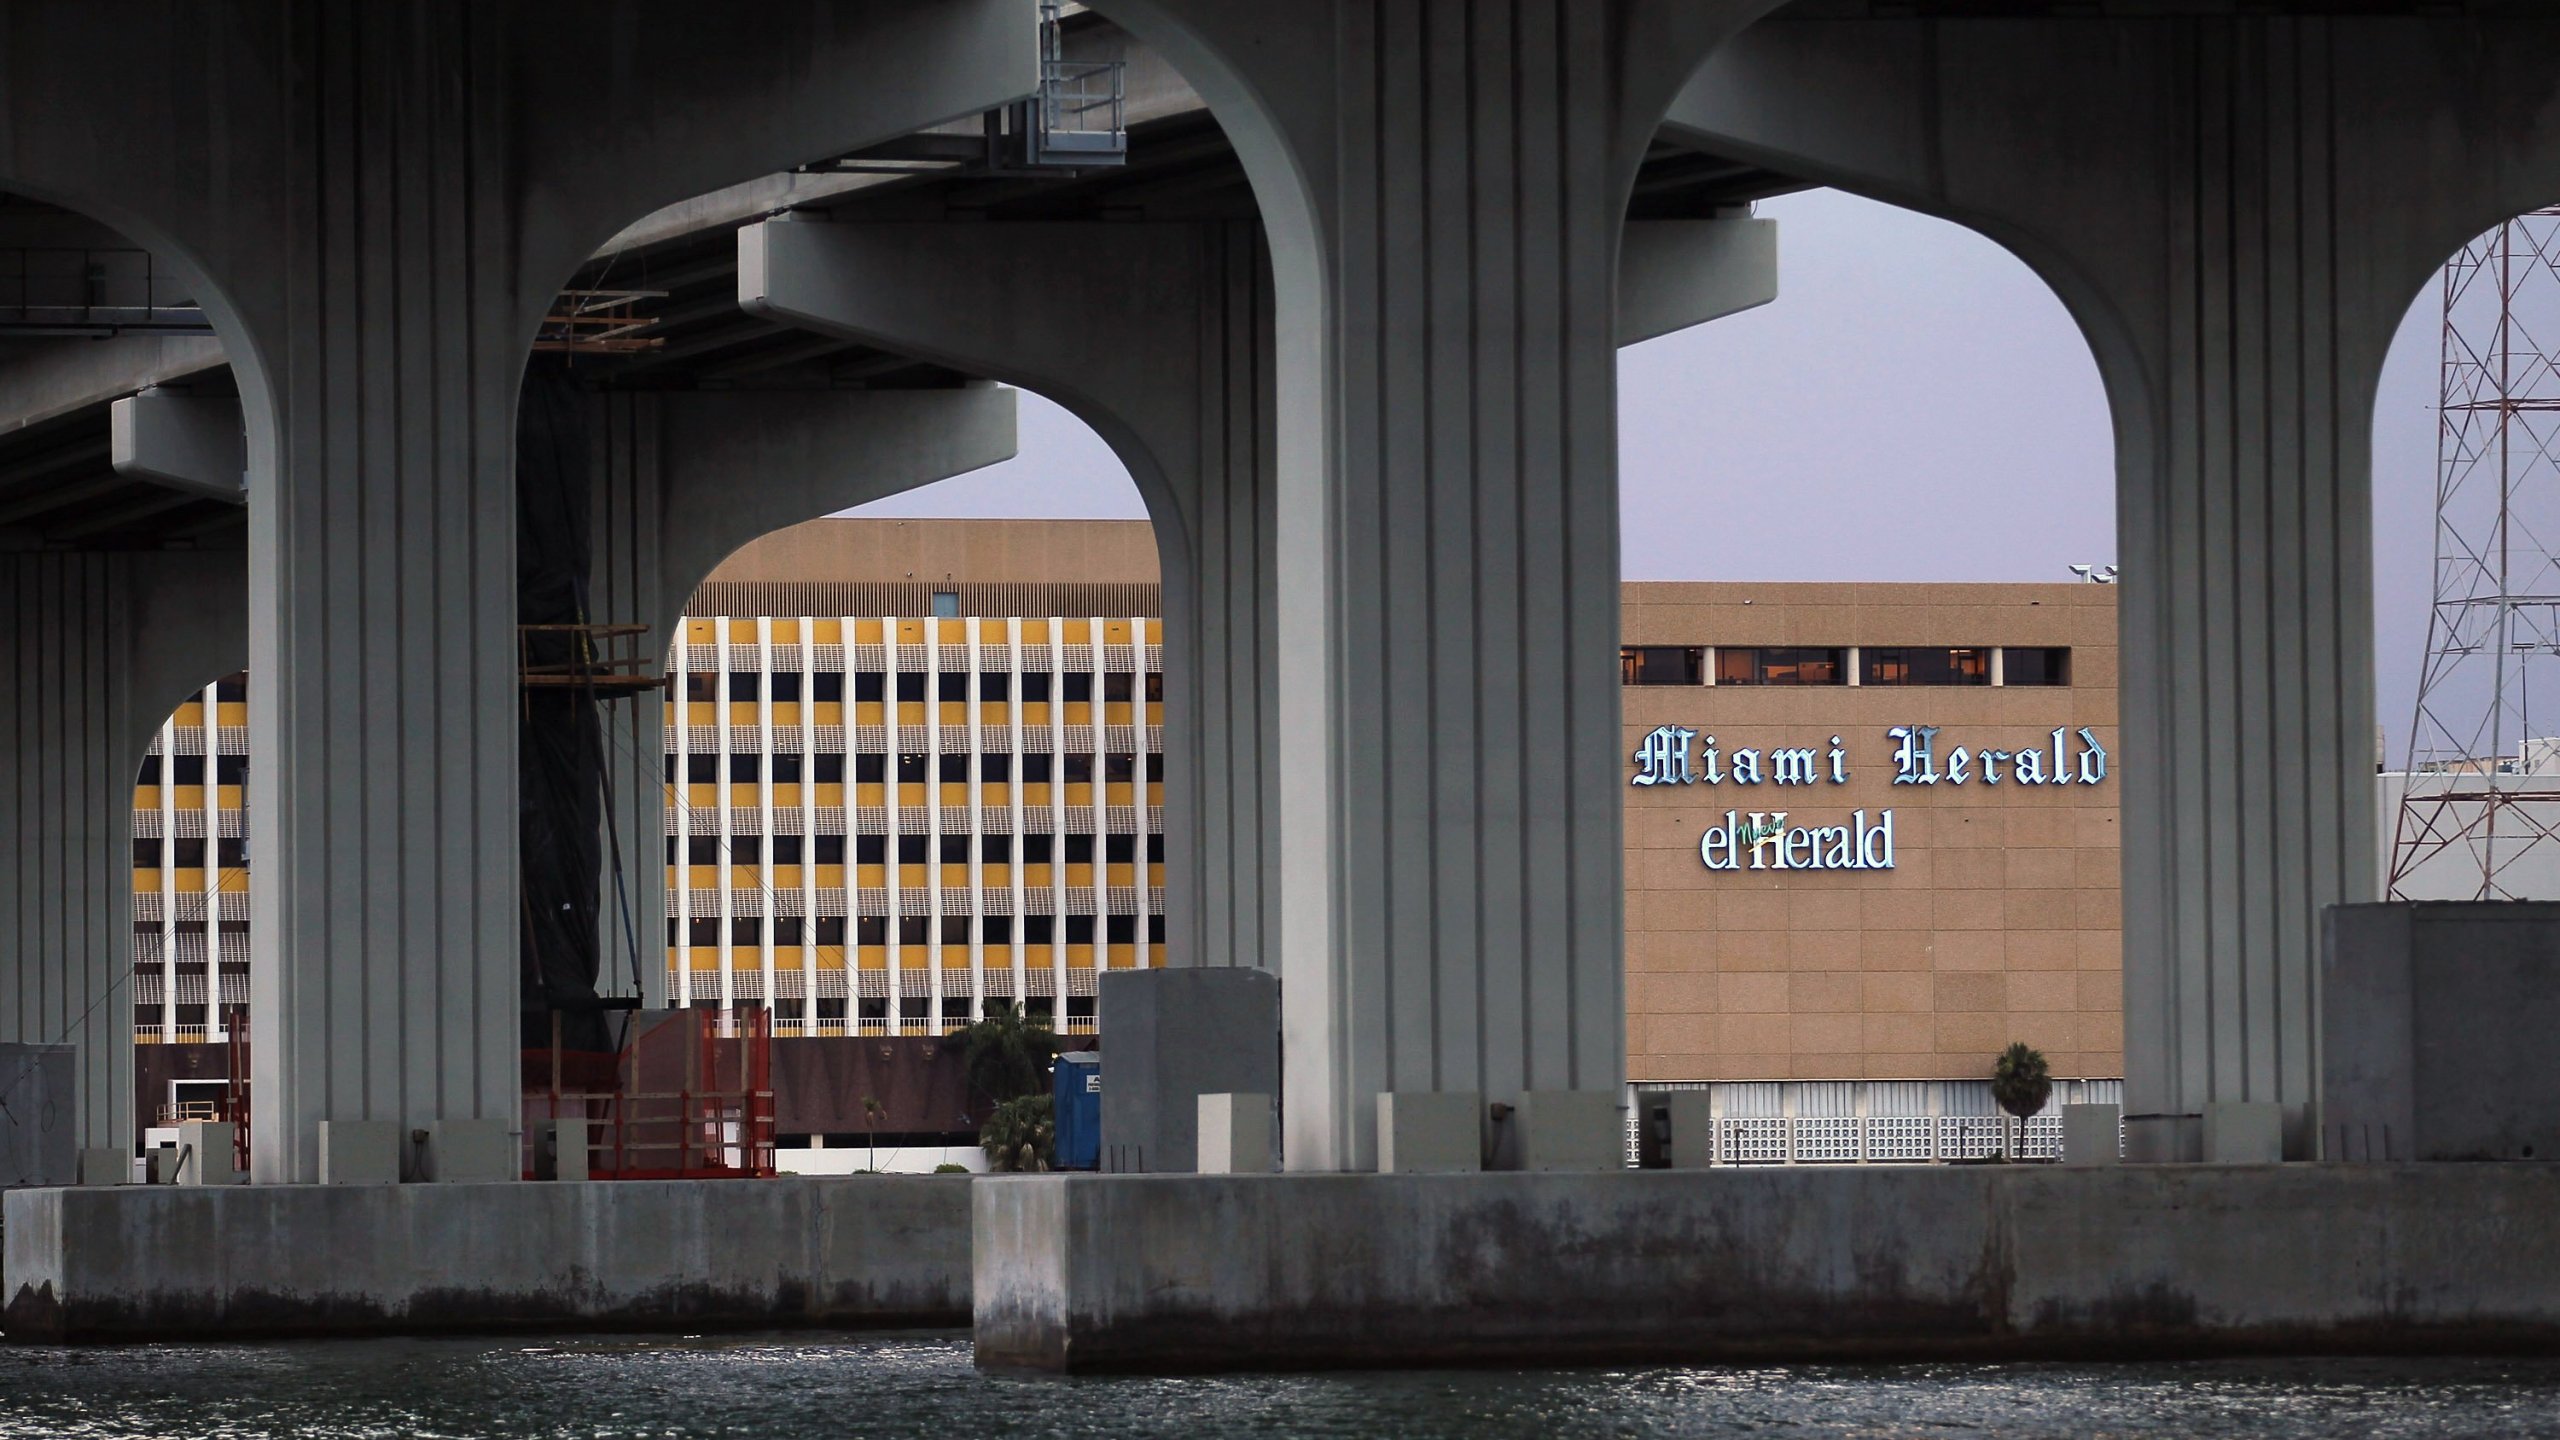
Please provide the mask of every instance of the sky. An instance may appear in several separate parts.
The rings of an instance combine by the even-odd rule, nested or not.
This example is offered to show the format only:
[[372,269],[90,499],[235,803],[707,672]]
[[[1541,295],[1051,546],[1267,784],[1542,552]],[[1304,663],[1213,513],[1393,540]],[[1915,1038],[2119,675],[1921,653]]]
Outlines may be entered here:
[[[1830,190],[1765,201],[1757,213],[1780,222],[1780,297],[1774,304],[1620,352],[1620,465],[1624,575],[1630,579],[2002,581],[2070,579],[2069,564],[2114,562],[2113,441],[2095,361],[2063,306],[2030,270],[1996,244],[1960,227]],[[2377,709],[2391,757],[2405,746],[2427,618],[2435,447],[2436,300],[2431,292],[2416,301],[2385,366],[2375,429]],[[1139,496],[1107,445],[1063,409],[1024,394],[1017,459],[863,508],[861,515],[1143,519]]]

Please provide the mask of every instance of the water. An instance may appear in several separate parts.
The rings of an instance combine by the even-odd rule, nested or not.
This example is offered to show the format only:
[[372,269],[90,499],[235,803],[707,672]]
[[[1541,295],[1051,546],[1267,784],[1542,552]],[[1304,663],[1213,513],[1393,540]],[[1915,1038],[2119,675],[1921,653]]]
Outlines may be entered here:
[[1053,1380],[979,1376],[962,1337],[857,1338],[772,1336],[690,1341],[606,1339],[396,1340],[95,1350],[0,1350],[0,1436],[151,1437],[872,1437],[1290,1436],[1497,1437],[2027,1437],[2501,1437],[2560,1437],[2560,1360],[2307,1360],[2101,1366],[2028,1364],[1662,1368]]

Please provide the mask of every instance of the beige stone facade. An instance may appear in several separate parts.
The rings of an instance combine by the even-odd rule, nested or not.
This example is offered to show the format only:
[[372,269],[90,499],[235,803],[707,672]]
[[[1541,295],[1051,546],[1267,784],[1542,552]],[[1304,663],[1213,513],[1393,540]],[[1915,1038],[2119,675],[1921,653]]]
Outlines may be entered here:
[[[1663,725],[1693,729],[1700,755],[1712,735],[1722,778],[1625,788],[1630,1080],[1979,1079],[2005,1044],[2021,1039],[2045,1052],[2056,1076],[2122,1075],[2116,608],[2113,587],[2074,585],[1631,583],[1625,587],[1624,636],[1627,646],[1700,647],[1701,683],[1629,684],[1622,693],[1629,781],[1648,735]],[[2069,651],[2062,684],[1713,684],[1721,650],[1746,647],[1831,648],[1850,669],[1892,648]],[[1871,827],[1893,812],[1892,869],[1778,869],[1780,841],[1759,849],[1760,867],[1710,871],[1701,860],[1701,833],[1733,813],[1789,812],[1788,826],[1844,827],[1863,809]],[[2063,729],[2072,783],[2019,783],[2013,767],[1995,786],[1974,766],[1961,786],[1942,771],[1954,749],[2036,750],[2049,771],[2055,729]],[[1810,746],[1821,768],[1813,784],[1736,783],[1734,753]],[[1933,727],[1938,784],[1897,784],[1895,726]],[[2107,753],[2105,779],[2079,783],[2083,727]],[[1831,737],[1840,738],[1846,781],[1830,779]],[[1794,858],[1812,861],[1825,846],[1807,841]]]

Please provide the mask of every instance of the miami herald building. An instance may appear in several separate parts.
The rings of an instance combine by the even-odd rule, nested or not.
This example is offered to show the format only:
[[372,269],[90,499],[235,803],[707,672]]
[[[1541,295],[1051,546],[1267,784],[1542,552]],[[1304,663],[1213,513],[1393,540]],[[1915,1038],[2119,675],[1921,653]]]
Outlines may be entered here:
[[[1711,1089],[1722,1157],[1736,1162],[1955,1158],[2000,1144],[1984,1076],[1997,1049],[2022,1039],[2047,1053],[2067,1099],[2116,1099],[2122,1066],[2116,782],[2114,591],[2104,586],[1630,583],[1624,587],[1626,993],[1633,1113],[1669,1088]],[[1015,1000],[1072,1034],[1093,1032],[1095,977],[1105,968],[1164,965],[1160,641],[1153,538],[1143,522],[823,521],[776,533],[741,550],[704,584],[666,657],[663,978],[672,1004],[772,1011],[778,1036],[933,1035]],[[222,1005],[246,1000],[245,710],[229,681],[173,715],[136,789],[136,1035],[148,1045],[222,1041]],[[185,1072],[146,1059],[147,1077]]]

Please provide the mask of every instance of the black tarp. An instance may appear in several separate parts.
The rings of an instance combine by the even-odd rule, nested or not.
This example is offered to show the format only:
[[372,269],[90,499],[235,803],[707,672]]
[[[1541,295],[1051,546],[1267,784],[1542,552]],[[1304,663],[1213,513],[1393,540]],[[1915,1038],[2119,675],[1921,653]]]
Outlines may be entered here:
[[[599,955],[598,910],[604,743],[595,695],[576,688],[520,689],[519,780],[523,1045],[543,1048],[553,1043],[552,1012],[563,1011],[560,1038],[571,1050],[612,1049],[603,1014],[596,1007]],[[516,423],[517,617],[523,625],[591,623],[585,590],[589,571],[589,439],[584,392],[552,358],[536,356],[523,381]],[[523,656],[534,663],[557,663],[569,657],[570,636],[527,636]]]

